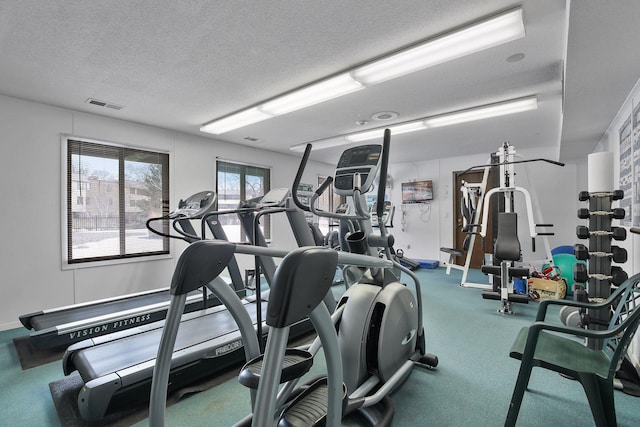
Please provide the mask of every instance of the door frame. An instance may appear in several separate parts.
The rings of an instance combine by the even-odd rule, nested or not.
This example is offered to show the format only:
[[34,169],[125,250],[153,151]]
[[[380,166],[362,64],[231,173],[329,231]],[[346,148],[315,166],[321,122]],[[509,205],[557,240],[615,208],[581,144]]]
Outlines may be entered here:
[[[469,171],[453,171],[452,174],[453,187],[455,191],[453,198],[453,238],[454,248],[464,252],[462,256],[456,257],[455,263],[461,266],[465,265],[467,253],[463,248],[463,243],[468,233],[462,231],[463,219],[461,209],[461,199],[459,190],[463,180],[473,183],[481,183],[483,178],[484,169],[478,169]],[[469,248],[471,251],[471,260],[469,268],[473,268],[480,269],[484,262],[484,253],[493,253],[493,222],[488,220],[487,225],[486,238],[482,238],[477,234],[473,248]],[[492,168],[490,168],[487,183],[483,196],[492,186]],[[491,207],[490,205],[488,215],[492,215]],[[484,203],[489,202],[485,199]]]

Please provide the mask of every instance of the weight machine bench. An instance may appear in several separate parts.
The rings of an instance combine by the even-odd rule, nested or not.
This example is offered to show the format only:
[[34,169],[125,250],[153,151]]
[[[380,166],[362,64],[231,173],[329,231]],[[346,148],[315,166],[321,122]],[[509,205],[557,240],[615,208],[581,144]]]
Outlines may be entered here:
[[483,299],[488,299],[499,300],[503,303],[498,311],[503,314],[513,314],[511,307],[511,302],[522,303],[528,303],[529,299],[528,295],[520,295],[509,292],[509,284],[514,277],[526,277],[530,274],[528,268],[519,268],[511,267],[511,262],[518,261],[521,257],[521,249],[517,234],[517,214],[512,212],[503,212],[498,214],[498,232],[494,247],[494,257],[501,262],[499,266],[488,265],[482,266],[481,271],[486,274],[492,274],[500,277],[501,284],[499,289],[494,285],[494,291],[486,291],[482,293]]
[[449,275],[452,267],[453,268],[463,269],[464,267],[460,266],[455,263],[456,257],[463,255],[463,252],[454,248],[441,247],[439,251],[449,254],[449,260],[447,261],[447,265],[446,274]]

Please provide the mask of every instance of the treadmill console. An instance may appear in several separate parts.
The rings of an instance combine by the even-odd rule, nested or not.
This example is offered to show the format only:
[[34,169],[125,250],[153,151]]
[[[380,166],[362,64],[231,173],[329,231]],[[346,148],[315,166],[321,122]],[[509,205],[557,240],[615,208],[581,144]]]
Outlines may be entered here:
[[181,199],[178,205],[178,208],[169,214],[169,218],[176,218],[183,217],[193,219],[198,219],[208,212],[213,210],[217,198],[215,192],[211,191],[203,191],[192,195],[185,200]]
[[368,192],[372,186],[380,165],[382,146],[373,144],[351,148],[344,151],[338,163],[335,174],[334,185],[335,194],[347,196],[353,194],[354,186],[354,175],[359,172],[361,178],[360,185],[360,191],[364,193]]
[[277,188],[271,190],[260,199],[257,204],[258,208],[284,207],[286,200],[290,195],[290,190],[287,188]]

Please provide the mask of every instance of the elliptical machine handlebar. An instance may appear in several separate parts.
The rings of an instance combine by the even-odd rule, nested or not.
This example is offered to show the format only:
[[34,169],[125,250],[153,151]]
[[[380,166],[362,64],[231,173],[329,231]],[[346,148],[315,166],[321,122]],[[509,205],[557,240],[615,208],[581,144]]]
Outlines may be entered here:
[[321,186],[316,190],[315,194],[318,196],[320,196],[333,182],[333,177],[329,176],[331,177],[327,177]]
[[389,156],[388,156],[390,145],[390,129],[385,129],[384,133],[383,142],[383,154],[380,167],[378,188],[377,195],[377,200],[376,213],[378,218],[378,222],[380,223],[384,212],[384,202],[388,169]]
[[[316,215],[328,218],[343,220],[362,220],[370,218],[369,214],[365,212],[360,203],[359,197],[360,193],[360,178],[354,179],[354,203],[356,211],[356,215],[346,214],[341,214],[324,211],[315,207],[315,202],[333,182],[333,177],[328,177],[318,189],[314,193],[309,201],[309,205],[305,205],[298,197],[298,187],[300,183],[312,149],[312,144],[307,144],[305,150],[295,177],[291,192],[293,200],[296,206],[304,211],[313,213]],[[354,176],[359,177],[357,173]]]
[[341,214],[323,211],[315,207],[315,203],[333,180],[330,176],[317,191],[312,196],[309,203],[309,207],[311,212],[319,216],[342,220],[365,220],[370,218],[370,216],[364,209],[361,203],[360,198],[361,193],[360,186],[360,174],[356,172],[354,181],[353,198],[355,210],[355,216],[347,213]]
[[[312,144],[307,144],[301,161],[295,177],[291,192],[294,203],[297,207],[304,211],[309,212],[311,211],[309,206],[303,204],[300,200],[297,193],[298,191],[298,187],[302,179],[302,176],[312,149]],[[323,185],[321,188],[325,187]]]

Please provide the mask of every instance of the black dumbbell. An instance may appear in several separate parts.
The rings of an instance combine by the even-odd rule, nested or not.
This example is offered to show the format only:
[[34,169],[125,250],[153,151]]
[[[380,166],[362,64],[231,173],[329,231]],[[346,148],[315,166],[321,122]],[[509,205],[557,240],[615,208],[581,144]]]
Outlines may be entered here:
[[580,201],[586,201],[590,199],[590,197],[597,197],[602,198],[607,197],[612,199],[610,200],[620,200],[624,198],[624,194],[623,190],[615,190],[611,192],[595,192],[591,193],[587,191],[580,191],[578,197]]
[[603,280],[610,280],[612,284],[619,285],[625,281],[628,277],[627,273],[620,267],[617,266],[611,267],[611,275],[599,274],[601,273],[593,274],[589,274],[587,271],[587,265],[580,263],[575,263],[573,273],[575,282],[584,283],[590,279]]
[[592,216],[610,216],[614,219],[621,219],[625,218],[625,212],[624,208],[615,208],[610,211],[591,211],[587,208],[580,208],[577,212],[578,218],[583,219],[588,219]]
[[573,285],[573,297],[574,301],[581,302],[588,302],[588,293],[586,289],[583,285],[577,283]]
[[575,257],[579,260],[586,260],[592,257],[611,257],[614,262],[619,263],[625,263],[627,260],[628,254],[626,249],[616,246],[611,246],[611,252],[590,252],[586,246],[582,244],[576,244],[573,248]]
[[616,240],[625,240],[627,235],[626,233],[626,229],[622,227],[611,227],[611,231],[601,231],[603,230],[590,231],[587,226],[580,225],[576,227],[576,234],[579,239],[586,239],[592,236],[608,236]]

